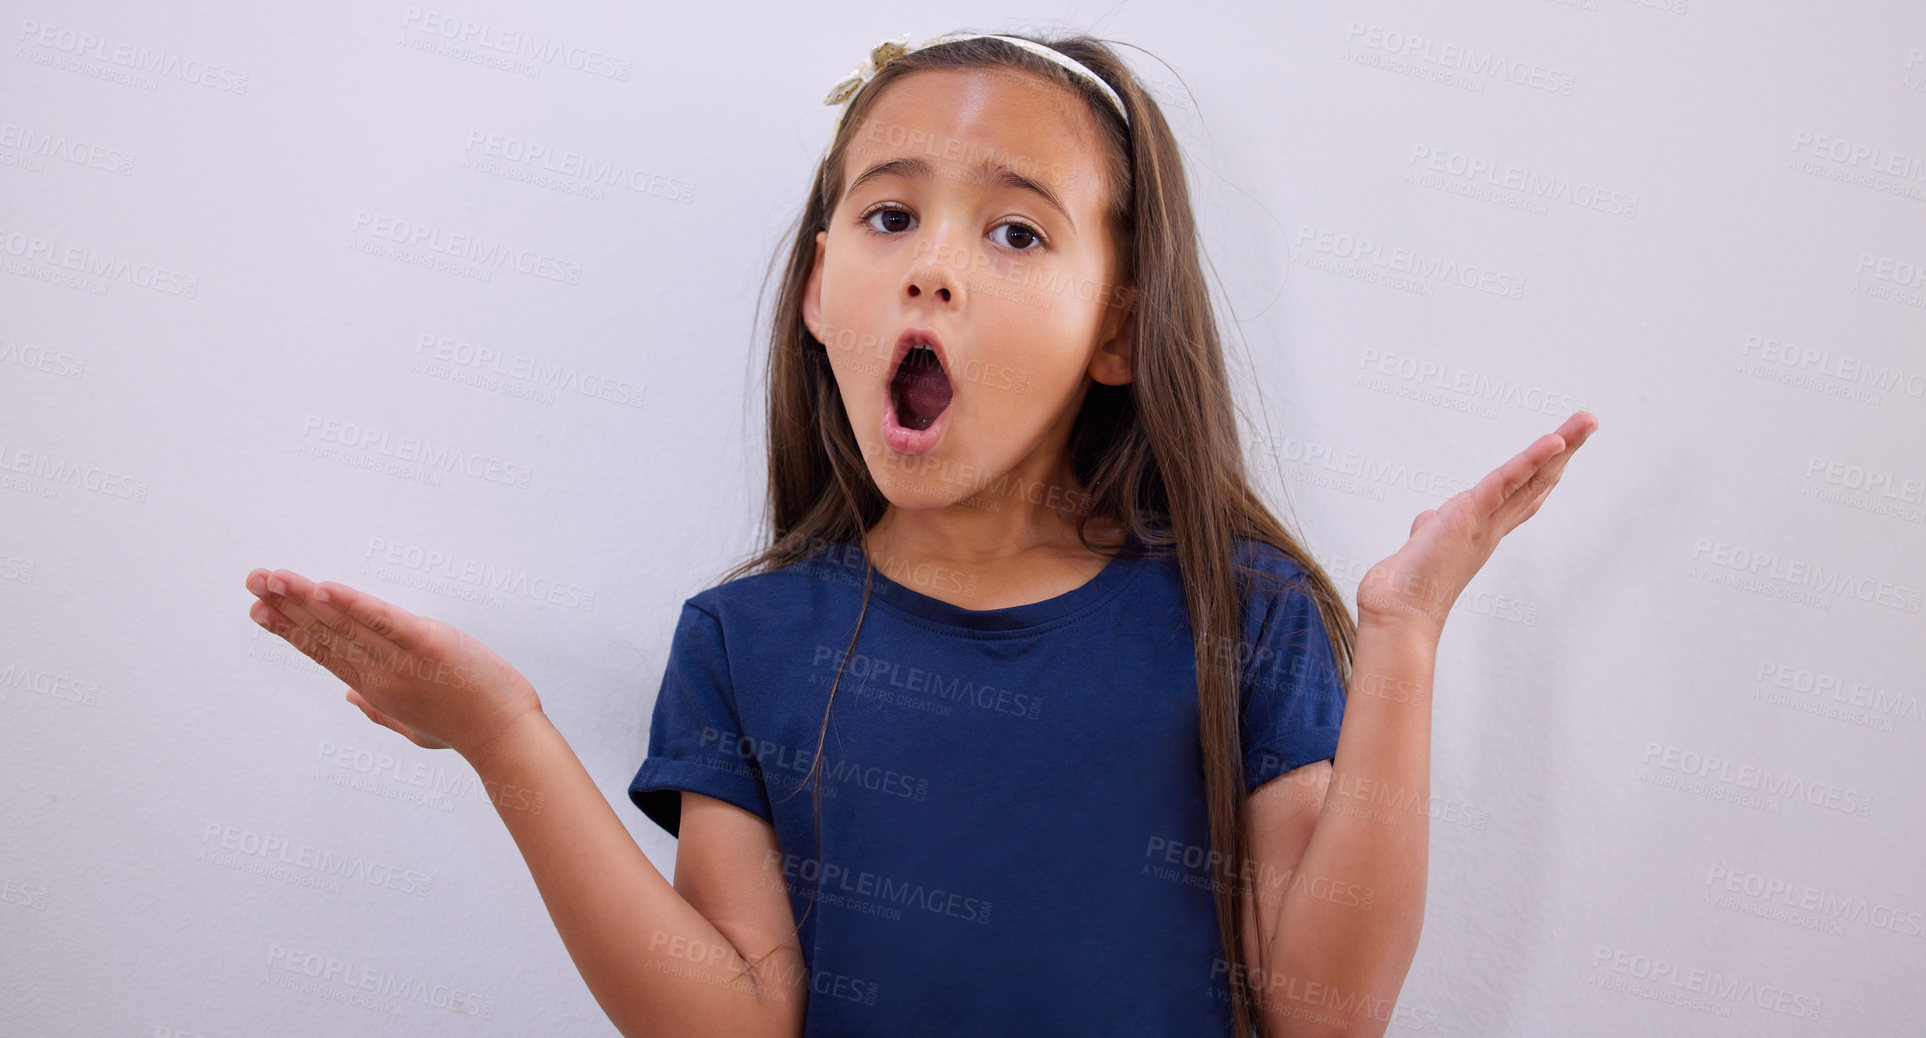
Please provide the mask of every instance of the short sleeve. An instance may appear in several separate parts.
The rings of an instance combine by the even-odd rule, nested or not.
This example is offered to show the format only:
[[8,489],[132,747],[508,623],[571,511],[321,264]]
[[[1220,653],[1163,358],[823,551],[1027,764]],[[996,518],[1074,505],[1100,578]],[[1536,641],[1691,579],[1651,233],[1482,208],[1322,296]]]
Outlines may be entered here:
[[771,821],[772,813],[752,744],[745,737],[737,714],[721,621],[692,602],[685,602],[672,640],[665,671],[653,711],[646,757],[628,788],[630,799],[644,814],[674,836],[679,836],[681,791],[703,794],[735,805]]
[[1346,697],[1332,642],[1302,570],[1286,560],[1265,569],[1282,568],[1285,585],[1259,591],[1257,628],[1243,678],[1243,710],[1240,721],[1247,792],[1305,764],[1335,758]]

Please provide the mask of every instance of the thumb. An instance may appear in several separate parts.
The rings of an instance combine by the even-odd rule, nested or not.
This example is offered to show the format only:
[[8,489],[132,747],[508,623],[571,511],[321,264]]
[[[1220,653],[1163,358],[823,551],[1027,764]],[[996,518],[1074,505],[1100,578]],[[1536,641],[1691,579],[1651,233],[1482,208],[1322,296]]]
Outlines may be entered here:
[[346,694],[346,699],[361,710],[371,720],[378,724],[387,727],[414,741],[413,733],[404,725],[374,707],[354,689],[350,688]]
[[357,706],[372,720],[401,734],[419,747],[430,749],[443,749],[450,748],[449,744],[434,738],[425,738],[417,734],[409,727],[395,720],[371,705],[356,691],[350,687],[346,698]]

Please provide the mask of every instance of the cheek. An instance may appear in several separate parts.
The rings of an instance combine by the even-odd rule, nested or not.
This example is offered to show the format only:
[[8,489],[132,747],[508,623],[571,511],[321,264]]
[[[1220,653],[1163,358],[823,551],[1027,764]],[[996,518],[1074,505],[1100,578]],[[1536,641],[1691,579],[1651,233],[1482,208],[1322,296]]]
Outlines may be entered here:
[[829,361],[845,411],[859,428],[865,427],[873,416],[880,416],[882,403],[879,388],[881,384],[880,370],[883,362],[847,346],[840,348],[832,344],[828,346]]
[[823,303],[825,308],[835,307],[861,309],[879,302],[879,292],[885,292],[884,284],[894,276],[870,245],[852,233],[851,238],[843,242],[840,251],[833,253],[825,267]]
[[886,343],[881,339],[871,304],[883,290],[876,269],[865,264],[832,262],[825,270],[822,288],[819,339],[823,342],[838,383],[847,388],[846,407],[855,402],[851,397],[872,395],[862,383],[882,378],[892,343]]
[[991,338],[997,345],[980,353],[982,368],[969,379],[985,388],[981,395],[986,405],[1002,414],[1016,414],[1071,395],[1085,376],[1089,362],[1087,345],[1095,339],[1096,327],[1088,305],[1071,299],[1036,295],[1008,302],[998,308],[998,332]]

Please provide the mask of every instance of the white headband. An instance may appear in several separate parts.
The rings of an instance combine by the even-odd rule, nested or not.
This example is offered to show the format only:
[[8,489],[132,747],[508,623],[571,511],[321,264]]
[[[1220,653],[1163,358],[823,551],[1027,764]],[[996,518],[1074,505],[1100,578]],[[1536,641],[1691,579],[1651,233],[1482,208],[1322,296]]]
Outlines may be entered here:
[[[828,105],[843,104],[852,98],[890,61],[903,55],[945,43],[978,38],[998,39],[1019,47],[1056,64],[1098,88],[1111,103],[1128,126],[1129,120],[1124,104],[1114,89],[1083,64],[1056,50],[1022,38],[995,34],[955,33],[934,37],[913,45],[908,43],[909,35],[905,33],[893,38],[880,41],[872,47],[868,58],[832,88],[824,103]],[[838,114],[836,129],[840,129],[842,113]]]

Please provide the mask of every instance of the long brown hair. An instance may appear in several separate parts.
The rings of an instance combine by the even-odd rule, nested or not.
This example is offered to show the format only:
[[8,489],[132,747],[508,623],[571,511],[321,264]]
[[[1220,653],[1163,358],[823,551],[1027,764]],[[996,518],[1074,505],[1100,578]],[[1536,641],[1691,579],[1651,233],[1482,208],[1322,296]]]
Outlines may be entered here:
[[[1348,686],[1355,624],[1327,573],[1269,510],[1248,479],[1218,332],[1199,255],[1194,219],[1177,141],[1158,106],[1106,41],[1080,34],[1053,38],[1011,33],[1055,49],[1090,68],[1123,98],[1128,126],[1094,87],[1053,64],[1001,40],[976,38],[913,52],[888,62],[850,103],[790,237],[773,316],[768,364],[766,544],[720,580],[791,566],[823,547],[857,539],[881,518],[888,503],[870,473],[845,412],[827,353],[802,320],[802,300],[814,259],[816,232],[826,228],[842,188],[849,142],[890,83],[922,69],[1021,69],[1083,95],[1104,134],[1111,205],[1108,214],[1135,312],[1131,325],[1132,380],[1120,386],[1091,383],[1067,447],[1073,472],[1090,494],[1077,522],[1078,538],[1093,552],[1088,523],[1099,517],[1119,524],[1152,552],[1177,556],[1192,622],[1210,842],[1231,877],[1244,877],[1248,846],[1239,808],[1245,798],[1239,726],[1240,652],[1223,652],[1241,640],[1244,579],[1257,574],[1232,559],[1235,537],[1275,546],[1302,567],[1331,640],[1340,679]],[[1260,1030],[1242,955],[1244,887],[1213,878],[1212,888],[1231,988],[1236,1038]],[[821,818],[821,753],[835,691],[866,614],[874,568],[866,554],[863,606],[831,688],[812,768],[816,817]]]

